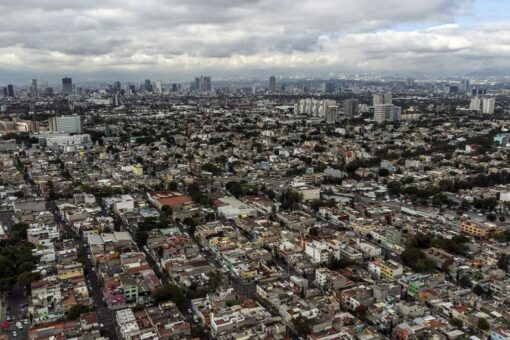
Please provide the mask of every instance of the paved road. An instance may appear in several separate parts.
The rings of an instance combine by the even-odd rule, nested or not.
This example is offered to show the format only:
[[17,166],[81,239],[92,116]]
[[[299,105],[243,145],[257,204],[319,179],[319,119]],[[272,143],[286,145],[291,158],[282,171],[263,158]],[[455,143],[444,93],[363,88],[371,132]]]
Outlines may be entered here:
[[[93,264],[89,258],[89,252],[87,242],[76,234],[75,240],[78,247],[78,256],[86,259],[84,264],[85,276],[90,290],[91,296],[94,302],[95,310],[98,316],[98,320],[104,329],[108,330],[111,339],[116,339],[114,319],[114,311],[109,309],[105,304],[103,299],[104,297],[102,289],[95,271],[92,269],[94,268]],[[74,234],[73,230],[62,218],[60,213],[56,207],[54,201],[48,201],[48,209],[55,214],[55,222],[61,225],[64,231]]]

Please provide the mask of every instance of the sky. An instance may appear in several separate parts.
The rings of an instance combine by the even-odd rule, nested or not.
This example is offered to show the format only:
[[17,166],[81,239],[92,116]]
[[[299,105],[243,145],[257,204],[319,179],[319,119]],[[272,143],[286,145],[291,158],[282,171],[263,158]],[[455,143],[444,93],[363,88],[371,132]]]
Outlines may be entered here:
[[188,79],[200,74],[208,74],[214,77],[244,76],[249,77],[266,77],[271,74],[286,76],[296,74],[318,76],[330,73],[372,72],[408,74],[510,74],[510,0],[240,0],[18,0],[14,1],[0,0],[0,82],[26,83],[32,78],[54,81],[66,75],[83,80],[132,80],[148,78],[169,81]]

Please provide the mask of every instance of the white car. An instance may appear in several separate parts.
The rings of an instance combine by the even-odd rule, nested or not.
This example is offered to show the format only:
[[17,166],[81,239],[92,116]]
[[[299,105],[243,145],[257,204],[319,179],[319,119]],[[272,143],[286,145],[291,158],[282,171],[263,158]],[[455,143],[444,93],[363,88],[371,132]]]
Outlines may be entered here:
[[23,327],[21,323],[22,322],[17,321],[19,322],[16,322],[16,326],[18,329],[22,329]]
[[15,331],[13,331],[12,336],[15,337],[17,336],[17,332]]

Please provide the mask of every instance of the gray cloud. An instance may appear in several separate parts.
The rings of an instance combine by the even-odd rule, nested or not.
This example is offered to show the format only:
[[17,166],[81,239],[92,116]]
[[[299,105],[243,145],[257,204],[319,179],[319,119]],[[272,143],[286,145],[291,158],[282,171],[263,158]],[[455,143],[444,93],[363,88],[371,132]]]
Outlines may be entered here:
[[[454,17],[469,13],[473,0],[356,0],[186,0],[88,0],[19,0],[11,3],[0,2],[0,10],[3,19],[0,23],[0,71],[35,73],[41,74],[45,71],[87,74],[116,74],[124,72],[129,75],[160,74],[169,75],[197,70],[237,71],[263,69],[291,69],[308,68],[333,70],[337,68],[360,70],[442,70],[451,67],[455,70],[477,70],[485,55],[490,54],[492,66],[507,67],[510,45],[510,27],[506,24],[482,25],[466,30],[454,25],[441,25],[453,22]],[[436,25],[428,30],[402,31],[391,31],[395,24],[422,24],[432,22]]]

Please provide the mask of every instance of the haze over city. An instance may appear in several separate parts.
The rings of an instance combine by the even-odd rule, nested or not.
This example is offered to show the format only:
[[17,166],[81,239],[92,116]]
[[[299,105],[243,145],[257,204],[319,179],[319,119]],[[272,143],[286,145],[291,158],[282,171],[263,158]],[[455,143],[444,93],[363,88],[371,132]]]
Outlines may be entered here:
[[510,2],[494,0],[241,0],[89,0],[0,0],[0,285],[0,340],[510,340]]
[[369,72],[455,74],[481,74],[508,73],[510,65],[509,21],[510,4],[503,0],[412,0],[408,1],[388,0],[377,1],[363,0],[280,1],[258,0],[239,1],[225,0],[208,1],[204,0],[178,1],[151,0],[142,2],[110,0],[94,1],[23,0],[11,2],[3,1],[0,6],[3,19],[0,25],[0,81],[22,83],[34,77],[55,80],[66,74],[85,80],[109,80],[113,78],[131,80],[153,77],[182,80],[198,72],[207,72],[217,77],[287,75],[321,76],[333,72]]

